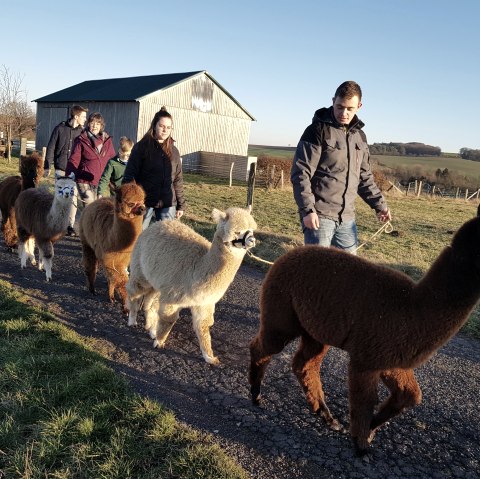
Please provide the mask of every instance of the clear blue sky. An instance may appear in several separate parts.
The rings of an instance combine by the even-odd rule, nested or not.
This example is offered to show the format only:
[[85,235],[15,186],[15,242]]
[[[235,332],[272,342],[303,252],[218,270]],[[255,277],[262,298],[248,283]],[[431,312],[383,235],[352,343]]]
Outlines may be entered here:
[[2,43],[0,50],[0,64],[21,75],[29,101],[86,80],[204,70],[208,71],[257,121],[252,124],[250,144],[295,145],[317,108],[330,105],[335,88],[345,80],[356,80],[363,89],[363,106],[359,114],[370,142],[417,141],[439,147],[445,152],[456,152],[463,147],[480,149],[480,134],[476,115],[480,110],[480,2],[476,0],[375,0],[367,1],[282,0],[202,1],[106,0],[99,2],[11,0],[0,6]]

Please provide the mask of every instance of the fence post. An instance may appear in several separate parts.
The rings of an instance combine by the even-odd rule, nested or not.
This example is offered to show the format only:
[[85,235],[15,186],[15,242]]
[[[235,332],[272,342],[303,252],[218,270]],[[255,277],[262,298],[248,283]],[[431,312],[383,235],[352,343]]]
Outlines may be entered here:
[[248,177],[247,196],[247,207],[251,206],[253,211],[253,204],[254,188],[255,184],[256,168],[256,163],[251,163]]
[[234,162],[232,162],[230,167],[229,182],[229,186],[231,189],[232,185],[232,178],[233,172]]
[[434,196],[435,192],[436,185],[433,185],[432,192],[432,196]]
[[456,199],[458,199],[459,193],[459,187],[457,187],[456,194]]
[[284,187],[284,172],[282,168],[281,172],[280,181],[280,188],[283,189]]
[[417,187],[418,189],[418,184],[417,180],[415,180],[414,185],[415,185],[414,188],[415,188],[414,190],[414,194],[417,194],[418,190]]
[[468,187],[465,191],[465,200],[469,199],[468,198]]
[[[422,181],[419,181],[418,184],[417,195],[415,196],[419,197],[421,193],[422,187]],[[417,180],[416,183],[417,185]]]

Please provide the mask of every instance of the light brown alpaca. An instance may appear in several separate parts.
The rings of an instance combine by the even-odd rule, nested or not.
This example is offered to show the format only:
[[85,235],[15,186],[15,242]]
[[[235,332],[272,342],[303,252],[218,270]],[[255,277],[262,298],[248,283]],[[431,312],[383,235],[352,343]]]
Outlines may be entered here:
[[146,209],[144,204],[145,194],[142,188],[133,182],[123,185],[116,190],[115,198],[101,198],[88,205],[81,215],[79,225],[79,234],[82,244],[84,270],[87,278],[87,286],[92,294],[96,294],[94,285],[99,264],[103,266],[107,278],[109,299],[113,304],[115,289],[121,298],[124,311],[126,313],[126,293],[125,286],[128,279],[127,269],[135,242],[142,230],[142,222]]
[[30,188],[21,192],[15,203],[15,212],[17,225],[18,243],[18,252],[22,268],[25,268],[27,259],[30,258],[32,265],[36,264],[34,254],[35,242],[37,243],[39,254],[39,261],[38,266],[40,270],[45,269],[47,282],[52,279],[52,271],[54,252],[54,244],[65,234],[68,224],[70,209],[76,189],[73,172],[69,177],[56,177],[54,196],[46,190],[39,188]]
[[[440,347],[453,336],[466,321],[480,297],[480,217],[465,223],[454,236],[451,246],[446,247],[418,284],[402,273],[335,249],[312,246],[299,247],[283,256],[272,266],[262,284],[260,330],[250,345],[251,360],[249,377],[253,403],[259,403],[261,383],[267,366],[273,355],[282,351],[286,344],[300,336],[301,342],[293,360],[293,370],[299,381],[314,412],[320,414],[331,428],[338,430],[342,427],[332,416],[325,402],[320,375],[320,365],[330,345],[348,351],[350,357],[349,375],[350,431],[358,455],[365,453],[377,429],[388,420],[421,402],[421,392],[412,370],[424,362]],[[390,396],[374,411],[377,400],[377,387],[380,379],[390,391]]]
[[1,226],[6,246],[10,248],[16,248],[18,240],[14,207],[15,202],[21,191],[31,188],[37,187],[39,182],[43,175],[43,157],[36,151],[29,156],[22,156],[20,162],[20,170],[21,176],[11,176],[6,178],[0,182],[0,209],[2,220]]
[[214,322],[215,305],[222,297],[237,273],[247,249],[255,245],[253,234],[256,224],[249,210],[238,208],[228,208],[225,213],[215,209],[212,214],[217,226],[212,244],[189,227],[177,221],[164,221],[156,223],[145,230],[139,237],[131,258],[130,277],[127,284],[128,302],[130,311],[128,325],[135,325],[138,311],[143,298],[143,306],[146,316],[146,328],[155,339],[154,347],[163,347],[172,328],[179,316],[180,308],[191,308],[193,325],[199,342],[203,357],[207,363],[215,364],[219,362],[212,351],[210,329]]

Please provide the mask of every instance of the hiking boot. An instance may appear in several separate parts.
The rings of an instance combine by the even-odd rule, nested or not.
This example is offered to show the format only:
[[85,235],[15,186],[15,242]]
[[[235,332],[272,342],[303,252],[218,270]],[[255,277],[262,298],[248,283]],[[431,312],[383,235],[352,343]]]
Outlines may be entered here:
[[68,226],[66,235],[71,237],[75,237],[78,236],[76,231],[75,230],[72,226]]

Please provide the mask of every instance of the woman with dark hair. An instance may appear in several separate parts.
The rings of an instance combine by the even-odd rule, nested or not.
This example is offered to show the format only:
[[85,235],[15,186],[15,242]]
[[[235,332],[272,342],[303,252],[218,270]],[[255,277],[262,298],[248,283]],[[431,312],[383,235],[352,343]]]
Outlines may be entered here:
[[68,160],[65,175],[67,176],[72,172],[75,174],[75,178],[81,203],[85,206],[97,199],[97,188],[102,174],[109,159],[116,155],[112,139],[104,130],[105,126],[105,122],[102,115],[97,112],[90,115],[87,121],[87,127],[75,140],[70,158]]
[[183,215],[185,205],[182,166],[179,151],[174,145],[174,141],[171,135],[173,127],[172,117],[163,106],[155,115],[147,132],[144,136],[133,148],[126,167],[122,183],[133,181],[142,186],[146,194],[146,199],[145,203],[148,209],[144,221],[144,230],[148,225],[153,215],[157,221],[179,218]]

